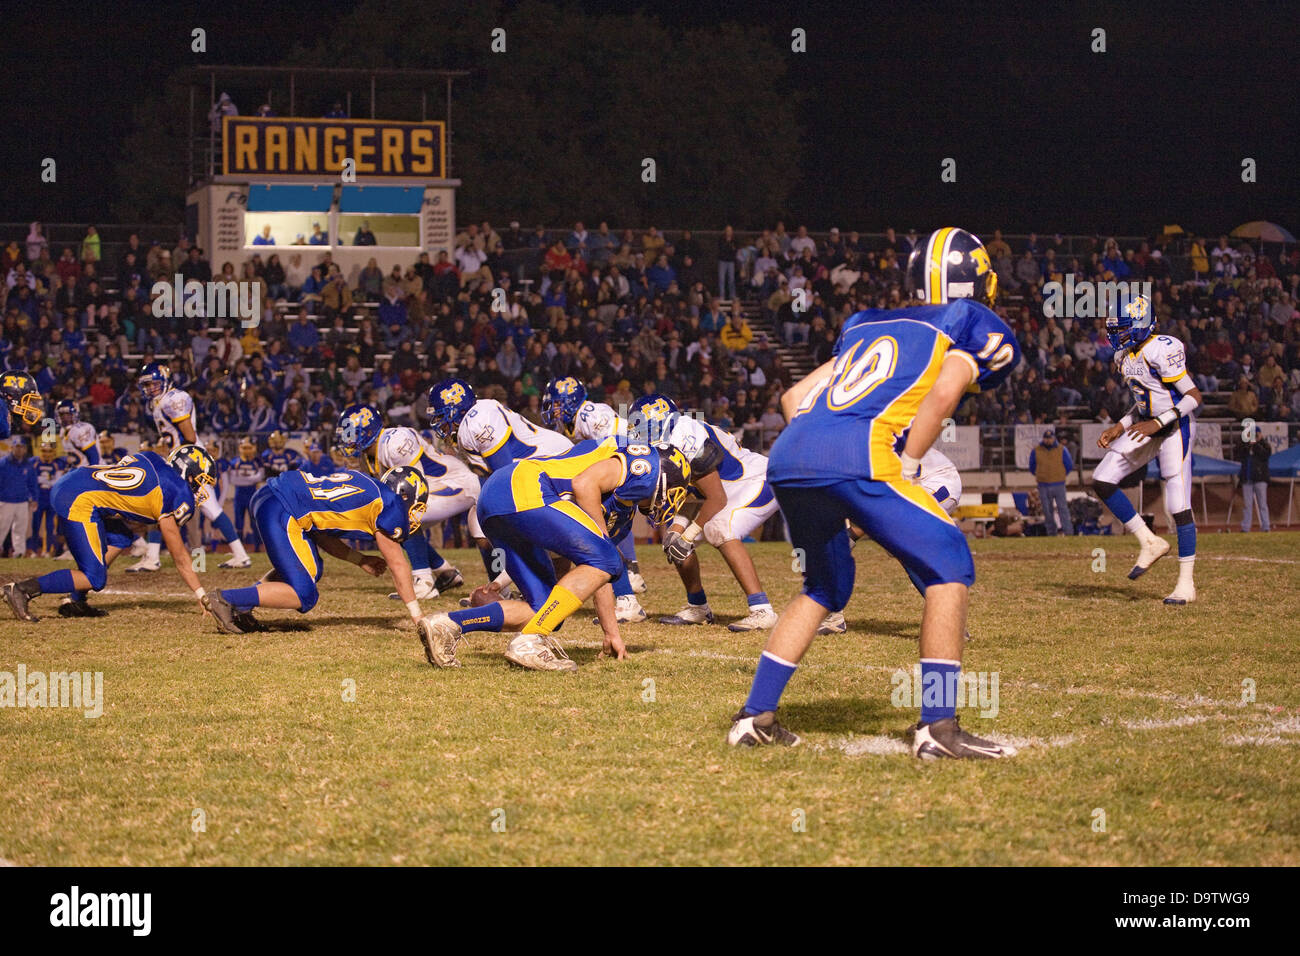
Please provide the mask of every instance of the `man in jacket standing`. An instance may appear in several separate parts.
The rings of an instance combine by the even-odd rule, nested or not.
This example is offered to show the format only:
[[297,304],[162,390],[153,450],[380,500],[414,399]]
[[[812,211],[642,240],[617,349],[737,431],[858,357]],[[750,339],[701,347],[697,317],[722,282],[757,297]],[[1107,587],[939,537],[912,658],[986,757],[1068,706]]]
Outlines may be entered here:
[[1271,450],[1268,440],[1255,426],[1247,430],[1252,440],[1243,442],[1243,451],[1240,473],[1240,479],[1244,501],[1244,512],[1241,528],[1241,532],[1250,532],[1254,510],[1258,506],[1259,522],[1263,532],[1271,531],[1267,494],[1270,477],[1269,462]]
[[1030,453],[1029,470],[1035,474],[1046,525],[1046,534],[1052,536],[1058,533],[1065,535],[1073,535],[1074,531],[1066,497],[1065,483],[1074,465],[1068,450],[1058,442],[1055,428],[1049,428],[1044,432],[1042,440]]

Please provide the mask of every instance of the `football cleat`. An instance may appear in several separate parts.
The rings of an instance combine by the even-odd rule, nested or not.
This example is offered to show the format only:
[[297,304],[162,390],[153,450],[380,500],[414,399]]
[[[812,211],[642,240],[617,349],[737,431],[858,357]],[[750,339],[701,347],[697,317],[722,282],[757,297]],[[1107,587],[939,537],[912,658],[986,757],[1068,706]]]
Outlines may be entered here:
[[231,634],[241,634],[245,632],[236,620],[236,613],[232,605],[218,592],[204,595],[203,605],[212,615],[220,631]]
[[455,655],[456,646],[463,636],[460,626],[445,613],[438,613],[425,616],[418,622],[417,629],[428,662],[435,667],[444,668],[461,666]]
[[107,612],[100,608],[89,605],[86,601],[74,601],[70,598],[66,598],[57,609],[60,616],[74,618],[94,618],[107,616]]
[[908,729],[912,739],[912,751],[914,756],[923,760],[932,760],[945,758],[960,759],[995,759],[1014,755],[1016,751],[1014,747],[979,738],[965,731],[960,727],[958,718],[954,716],[923,725],[919,723]]
[[841,634],[846,632],[847,628],[847,622],[842,612],[832,611],[826,615],[816,632],[818,635]]
[[66,561],[70,561],[75,560],[75,556],[71,553],[69,549],[65,548],[61,553],[55,555],[55,560]]
[[251,558],[244,558],[241,562],[233,557],[221,563],[217,566],[222,569],[245,569],[251,567]]
[[16,617],[21,620],[34,623],[40,620],[30,612],[28,605],[31,595],[27,594],[19,585],[19,581],[5,584],[0,590],[6,602],[13,611]]
[[[413,586],[416,600],[430,600],[439,597],[439,591],[432,579],[421,577],[413,579]],[[390,592],[388,597],[393,600],[400,600],[399,596],[397,592]]]
[[1195,587],[1190,585],[1186,586],[1180,584],[1171,594],[1164,598],[1163,603],[1167,605],[1185,605],[1196,601],[1196,592]]
[[647,587],[644,577],[640,573],[629,571],[628,576],[631,587],[636,594],[646,593]]
[[266,631],[267,629],[261,622],[257,620],[251,611],[246,612],[236,612],[233,617],[235,623],[243,633],[253,633]]
[[151,562],[146,558],[125,569],[126,573],[153,572],[161,571],[161,565],[160,561]]
[[754,610],[748,615],[728,625],[728,630],[735,632],[740,632],[771,629],[776,623],[779,617],[771,607]]
[[1137,562],[1127,576],[1131,579],[1135,579],[1147,572],[1154,563],[1170,551],[1170,544],[1163,538],[1155,536],[1143,542]]
[[144,557],[147,552],[147,543],[144,538],[136,538],[132,543],[129,552],[129,557],[139,558]]
[[578,665],[569,658],[557,641],[549,635],[529,634],[519,634],[511,640],[505,652],[506,658],[517,665],[530,669],[555,671],[574,672],[578,671]]
[[779,744],[785,746],[797,746],[802,738],[783,727],[777,720],[775,711],[769,711],[754,715],[749,715],[742,710],[732,717],[732,725],[727,736],[727,743],[732,746],[740,746],[753,747],[768,744]]
[[714,616],[707,603],[702,605],[688,605],[674,615],[660,617],[657,623],[671,625],[698,625],[714,623]]
[[436,577],[434,583],[436,591],[440,593],[463,586],[464,580],[460,572],[454,568],[450,568],[436,572]]
[[[637,623],[647,620],[647,615],[635,595],[625,595],[616,597],[615,604],[615,618],[618,623]],[[594,624],[599,624],[599,617],[591,619]]]

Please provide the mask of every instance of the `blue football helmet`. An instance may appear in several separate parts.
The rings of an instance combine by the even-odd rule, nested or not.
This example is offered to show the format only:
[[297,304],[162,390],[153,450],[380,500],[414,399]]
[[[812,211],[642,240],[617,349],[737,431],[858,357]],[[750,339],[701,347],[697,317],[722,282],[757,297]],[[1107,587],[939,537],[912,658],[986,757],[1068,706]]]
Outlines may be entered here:
[[380,479],[380,483],[395,493],[406,508],[408,520],[408,534],[413,535],[419,533],[428,502],[429,490],[427,482],[419,469],[407,466],[401,466],[388,469]]
[[972,298],[990,308],[996,300],[997,279],[987,250],[978,238],[965,230],[953,227],[946,227],[938,230],[916,246],[909,258],[907,269],[908,284],[914,295],[925,304],[945,304],[960,298]]
[[426,414],[440,438],[449,441],[453,440],[461,422],[473,407],[477,400],[472,386],[464,380],[452,378],[444,380],[434,385],[429,392],[427,410]]
[[79,421],[79,408],[75,401],[69,399],[59,400],[56,406],[56,415],[60,424],[65,427],[71,426]]
[[137,380],[137,384],[147,399],[152,399],[166,392],[170,386],[170,374],[169,369],[165,364],[154,362],[146,365],[142,368]]
[[348,458],[360,458],[363,452],[376,442],[383,427],[382,414],[375,407],[359,404],[345,408],[339,419],[336,441],[336,447]]
[[569,376],[549,382],[544,394],[541,412],[543,424],[552,429],[560,427],[568,434],[572,434],[574,420],[580,408],[587,399],[586,387],[575,377]]
[[1112,347],[1118,351],[1139,346],[1151,335],[1155,328],[1155,318],[1152,304],[1146,296],[1139,295],[1125,302],[1121,302],[1116,310],[1116,314],[1108,318],[1106,324],[1108,338]]
[[655,393],[637,398],[628,409],[628,441],[653,444],[666,441],[676,423],[680,417],[680,411],[673,401],[666,396]]

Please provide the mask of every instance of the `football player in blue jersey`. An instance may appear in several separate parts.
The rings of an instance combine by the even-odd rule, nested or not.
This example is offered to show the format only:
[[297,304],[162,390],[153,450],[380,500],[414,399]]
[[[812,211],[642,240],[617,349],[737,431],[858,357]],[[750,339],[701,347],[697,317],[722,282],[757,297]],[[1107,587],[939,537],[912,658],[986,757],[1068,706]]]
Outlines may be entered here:
[[295,450],[287,446],[287,437],[284,432],[276,430],[272,432],[267,439],[268,448],[260,457],[266,468],[268,476],[276,476],[290,470],[300,468],[303,463],[303,456]]
[[52,506],[64,520],[65,533],[77,570],[62,570],[4,585],[3,596],[19,620],[38,621],[29,609],[30,601],[43,594],[71,594],[71,611],[59,610],[66,616],[101,616],[104,612],[85,603],[85,591],[101,591],[106,585],[108,568],[131,541],[130,527],[156,524],[183,580],[191,588],[204,611],[210,610],[210,601],[191,565],[190,554],[181,537],[181,528],[217,482],[216,466],[209,454],[199,445],[181,445],[165,460],[151,451],[127,456],[115,464],[71,469],[51,489]]
[[[1019,352],[1013,332],[989,307],[995,301],[996,280],[987,251],[977,238],[961,229],[943,228],[916,247],[908,263],[908,279],[921,306],[859,312],[847,318],[831,359],[785,393],[781,403],[789,424],[772,447],[767,474],[804,565],[804,589],[782,613],[761,655],[748,699],[734,718],[727,738],[730,745],[797,744],[800,739],[775,719],[780,697],[828,611],[842,610],[852,593],[855,571],[845,519],[865,531],[926,586],[920,641],[922,703],[919,721],[910,730],[913,754],[920,758],[999,758],[1014,753],[1013,748],[974,736],[961,728],[955,713],[969,591],[975,568],[963,534],[932,494],[921,487],[921,460],[967,391],[997,387],[1019,363]],[[906,434],[901,453],[895,443]]]
[[58,455],[57,439],[53,436],[42,436],[38,445],[38,457],[35,465],[37,477],[38,490],[37,507],[33,517],[33,549],[39,557],[52,557],[58,552],[56,530],[57,515],[51,503],[50,494],[56,481],[70,469],[67,459]]
[[[221,590],[210,602],[219,629],[228,633],[244,633],[261,629],[251,611],[257,607],[291,609],[306,614],[320,599],[317,585],[322,573],[321,551],[356,565],[375,577],[387,570],[415,623],[423,616],[412,586],[409,564],[401,545],[410,534],[418,533],[428,498],[428,487],[421,474],[414,468],[393,468],[377,479],[357,471],[344,470],[319,478],[296,469],[271,479],[253,496],[253,516],[273,568],[254,586]],[[352,548],[338,536],[341,532],[373,536],[379,551],[377,557]]]
[[235,536],[241,540],[245,537],[247,524],[255,548],[259,543],[256,526],[252,518],[252,501],[257,490],[266,478],[266,468],[263,458],[258,455],[256,444],[251,437],[244,437],[239,440],[237,457],[229,461],[227,469],[234,492],[233,501]]
[[[603,654],[626,658],[615,615],[611,580],[624,571],[622,558],[606,531],[616,516],[637,507],[658,526],[672,519],[685,499],[692,468],[679,450],[665,446],[622,444],[611,438],[600,442],[583,441],[566,454],[548,458],[522,459],[495,471],[484,484],[479,502],[482,525],[492,544],[504,552],[506,571],[525,599],[500,601],[425,618],[418,626],[428,661],[438,667],[459,666],[454,652],[463,635],[475,631],[521,630],[507,647],[506,658],[521,666],[539,670],[572,671],[577,669],[551,634],[591,596],[605,636]],[[558,581],[549,552],[568,559],[573,565]]]

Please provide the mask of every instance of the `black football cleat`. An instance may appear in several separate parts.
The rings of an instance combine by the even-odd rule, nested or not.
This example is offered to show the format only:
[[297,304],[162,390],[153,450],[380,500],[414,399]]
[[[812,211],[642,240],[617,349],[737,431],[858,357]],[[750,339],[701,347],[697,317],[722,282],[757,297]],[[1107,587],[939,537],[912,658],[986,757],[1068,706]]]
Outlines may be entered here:
[[21,620],[34,623],[40,620],[29,611],[29,602],[32,597],[37,596],[22,587],[23,582],[13,582],[3,586],[0,590],[6,602],[13,611],[16,617]]
[[220,593],[205,594],[204,605],[212,615],[220,631],[231,634],[241,634],[245,633],[236,620],[236,613],[232,605],[222,597]]
[[449,590],[463,586],[464,580],[459,571],[453,568],[446,570],[437,573],[434,583],[436,590],[442,594]]
[[914,756],[923,760],[944,759],[995,759],[1014,755],[1016,751],[1014,747],[985,740],[965,731],[960,727],[958,718],[954,716],[925,724],[918,723],[908,730],[912,737],[912,751]]
[[252,612],[240,612],[233,615],[236,625],[240,628],[243,633],[254,633],[263,632],[267,630],[266,626],[256,619]]
[[802,741],[800,737],[784,728],[777,720],[775,711],[764,712],[756,715],[749,715],[742,710],[732,717],[732,725],[726,738],[729,745],[752,747],[768,744],[777,744],[794,747]]
[[60,616],[72,618],[95,618],[107,616],[107,612],[100,608],[89,605],[87,601],[75,601],[68,599],[61,603],[57,609]]

